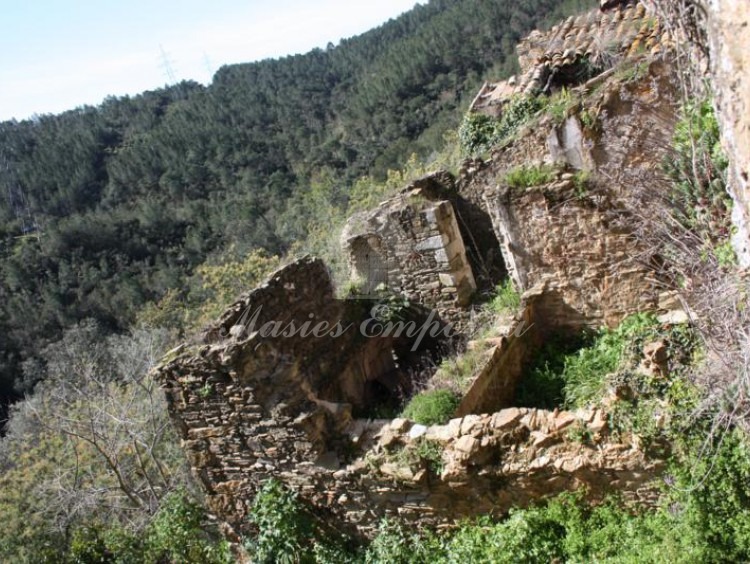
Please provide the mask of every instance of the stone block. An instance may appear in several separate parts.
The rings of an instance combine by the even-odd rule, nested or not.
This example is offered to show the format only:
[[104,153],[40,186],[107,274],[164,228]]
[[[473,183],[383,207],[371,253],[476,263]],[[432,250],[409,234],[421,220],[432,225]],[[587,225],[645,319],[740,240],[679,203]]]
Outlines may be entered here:
[[500,430],[507,430],[516,426],[522,417],[521,411],[517,408],[509,408],[500,411],[492,416],[491,425],[494,428]]

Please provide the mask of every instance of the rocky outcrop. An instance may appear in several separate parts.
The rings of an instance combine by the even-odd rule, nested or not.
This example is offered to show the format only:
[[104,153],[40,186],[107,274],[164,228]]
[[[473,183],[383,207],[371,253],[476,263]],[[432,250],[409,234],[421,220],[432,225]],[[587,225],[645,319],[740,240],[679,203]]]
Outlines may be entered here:
[[713,87],[723,138],[723,144],[730,159],[729,189],[734,201],[733,221],[737,229],[733,242],[742,266],[750,267],[750,123],[747,118],[750,112],[750,5],[746,2],[737,2],[733,0],[712,0],[707,2],[708,14],[707,28],[710,47],[711,70],[713,77]]

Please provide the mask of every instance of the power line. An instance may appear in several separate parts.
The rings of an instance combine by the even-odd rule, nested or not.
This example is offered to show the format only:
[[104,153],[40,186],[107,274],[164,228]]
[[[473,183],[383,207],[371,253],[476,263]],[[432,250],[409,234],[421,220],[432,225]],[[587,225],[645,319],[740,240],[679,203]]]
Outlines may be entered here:
[[164,73],[167,78],[169,86],[175,84],[177,81],[176,75],[174,69],[174,64],[165,50],[161,44],[159,45],[160,52],[161,62],[159,66],[163,69]]

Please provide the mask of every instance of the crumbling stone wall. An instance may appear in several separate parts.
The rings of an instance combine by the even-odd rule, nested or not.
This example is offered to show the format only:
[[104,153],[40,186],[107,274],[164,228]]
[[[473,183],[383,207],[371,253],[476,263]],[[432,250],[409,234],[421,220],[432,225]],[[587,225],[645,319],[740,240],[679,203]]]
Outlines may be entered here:
[[547,324],[545,319],[537,318],[534,312],[534,299],[525,301],[521,310],[511,317],[506,316],[507,323],[503,326],[496,326],[498,336],[491,339],[492,348],[487,352],[487,359],[464,395],[456,412],[457,416],[495,412],[501,409],[513,406],[517,386],[522,379],[528,365],[539,351],[548,332],[554,329]]
[[[631,312],[655,309],[661,285],[650,265],[653,258],[636,234],[637,222],[632,209],[647,215],[659,209],[665,184],[662,162],[671,145],[679,93],[666,59],[645,61],[639,75],[625,82],[611,74],[585,102],[590,115],[597,115],[595,127],[584,128],[576,112],[571,112],[561,123],[548,116],[521,130],[512,141],[494,150],[489,160],[468,162],[457,184],[462,197],[485,209],[491,218],[507,269],[520,292],[532,291],[539,296],[539,317],[548,325],[576,330],[588,326],[614,325]],[[557,176],[546,185],[527,188],[510,188],[505,181],[507,174],[519,167],[555,166]],[[589,177],[577,175],[583,169]]]
[[533,289],[539,296],[539,317],[558,327],[565,326],[578,330],[587,326],[615,325],[630,313],[654,308],[658,295],[658,288],[651,272],[637,260],[639,253],[639,243],[633,238],[625,217],[616,209],[609,208],[605,202],[597,202],[594,196],[577,195],[572,173],[562,173],[553,183],[521,190],[503,186],[486,194],[487,207],[491,211],[506,259],[506,264],[517,286],[525,291]]
[[517,46],[520,74],[505,81],[484,84],[470,106],[470,111],[493,116],[501,115],[506,102],[516,95],[532,95],[558,90],[563,86],[575,86],[589,78],[588,74],[593,67],[607,70],[613,61],[624,58],[636,58],[648,54],[655,55],[663,52],[672,40],[643,2],[632,0],[621,0],[604,2],[599,8],[577,16],[573,16],[546,31],[535,30]]
[[300,494],[322,520],[355,533],[371,536],[384,515],[422,526],[451,525],[459,518],[480,514],[497,514],[562,491],[586,487],[594,501],[615,488],[637,498],[651,495],[651,481],[663,468],[661,461],[648,459],[627,436],[611,438],[603,411],[558,412],[510,408],[491,415],[469,415],[451,420],[447,425],[426,427],[402,420],[355,419],[350,401],[356,401],[365,381],[387,374],[391,343],[386,337],[368,338],[357,331],[302,338],[272,333],[275,321],[287,325],[314,317],[332,324],[361,318],[353,304],[336,302],[322,262],[305,258],[278,271],[264,285],[242,298],[205,334],[202,342],[174,350],[154,373],[166,392],[171,417],[177,428],[194,475],[205,489],[208,508],[217,516],[231,539],[249,531],[248,512],[256,493],[267,479],[276,478]]

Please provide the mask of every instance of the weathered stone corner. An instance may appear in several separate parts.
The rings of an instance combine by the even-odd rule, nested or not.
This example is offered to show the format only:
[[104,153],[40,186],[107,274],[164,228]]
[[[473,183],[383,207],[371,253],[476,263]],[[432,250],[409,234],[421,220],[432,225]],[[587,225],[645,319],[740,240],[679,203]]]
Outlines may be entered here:
[[437,173],[414,182],[398,195],[380,204],[376,209],[356,214],[349,219],[341,234],[341,243],[350,260],[352,278],[360,283],[359,294],[363,296],[375,296],[382,290],[405,295],[410,299],[438,311],[443,319],[461,323],[461,309],[469,305],[477,286],[453,205],[444,195],[454,181],[447,173]]

